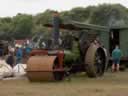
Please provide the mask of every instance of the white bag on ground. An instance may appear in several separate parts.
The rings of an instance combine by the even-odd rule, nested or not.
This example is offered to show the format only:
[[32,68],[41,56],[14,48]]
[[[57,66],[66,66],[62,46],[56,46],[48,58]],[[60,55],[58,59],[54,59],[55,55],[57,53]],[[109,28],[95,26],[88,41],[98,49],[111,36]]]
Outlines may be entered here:
[[25,72],[27,65],[25,64],[17,64],[17,65],[13,67],[13,75],[16,76],[24,76],[26,74],[26,70]]
[[5,60],[0,60],[0,78],[2,78],[12,76],[12,70],[11,66],[6,63]]

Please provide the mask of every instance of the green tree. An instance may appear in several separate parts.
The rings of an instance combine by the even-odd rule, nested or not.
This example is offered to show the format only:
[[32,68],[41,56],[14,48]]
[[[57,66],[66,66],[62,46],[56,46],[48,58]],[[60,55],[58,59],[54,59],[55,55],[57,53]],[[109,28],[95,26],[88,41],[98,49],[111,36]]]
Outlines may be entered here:
[[33,25],[32,16],[30,15],[23,14],[19,14],[14,17],[13,18],[13,37],[19,39],[30,37],[32,34],[32,29]]
[[13,29],[11,28],[13,28],[12,19],[13,18],[8,17],[4,17],[6,18],[0,18],[0,39],[7,39],[11,38],[11,34]]
[[104,5],[100,5],[96,8],[95,9],[90,18],[90,23],[102,25],[107,26],[112,26],[116,25],[117,22],[123,23],[122,22],[125,24],[126,24],[128,19],[127,20],[127,15],[128,15],[127,11],[125,7],[119,4],[112,5],[110,4],[102,4]]

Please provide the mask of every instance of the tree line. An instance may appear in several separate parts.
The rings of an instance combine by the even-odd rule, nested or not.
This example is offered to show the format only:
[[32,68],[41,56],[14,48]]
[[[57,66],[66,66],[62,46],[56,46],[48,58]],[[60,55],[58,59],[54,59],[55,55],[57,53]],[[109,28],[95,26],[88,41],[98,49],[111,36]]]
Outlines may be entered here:
[[[72,9],[68,11],[64,11],[60,12],[60,15],[63,23],[63,21],[73,20],[78,21],[83,23],[87,23],[99,25],[111,27],[109,26],[127,26],[128,24],[128,8],[125,7],[119,4],[101,4],[103,5],[93,6],[89,6],[85,8],[83,7],[77,7]],[[43,33],[46,37],[49,36],[48,28],[45,28],[43,25],[52,21],[52,12],[55,10],[51,10],[49,9],[45,11],[45,12],[34,15],[36,16],[26,14],[22,14],[20,13],[13,17],[8,17],[0,18],[0,39],[10,40],[11,39],[19,39],[30,38],[34,36],[35,34],[39,33]]]

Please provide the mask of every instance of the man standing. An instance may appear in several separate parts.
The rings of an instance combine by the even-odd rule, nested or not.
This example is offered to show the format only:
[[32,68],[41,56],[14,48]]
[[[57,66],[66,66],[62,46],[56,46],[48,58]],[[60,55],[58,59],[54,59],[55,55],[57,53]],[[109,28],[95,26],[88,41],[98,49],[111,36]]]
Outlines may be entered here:
[[27,59],[29,55],[32,49],[32,47],[31,49],[29,45],[27,45],[25,49],[25,52]]
[[9,64],[12,68],[14,66],[15,62],[14,53],[13,52],[9,52],[8,57],[7,55],[6,63]]
[[112,72],[116,71],[114,70],[119,71],[120,65],[121,54],[121,50],[120,50],[118,45],[117,44],[115,48],[112,52],[112,62],[113,60],[112,68]]
[[22,63],[23,53],[23,51],[21,47],[18,47],[16,51],[16,64],[21,63]]

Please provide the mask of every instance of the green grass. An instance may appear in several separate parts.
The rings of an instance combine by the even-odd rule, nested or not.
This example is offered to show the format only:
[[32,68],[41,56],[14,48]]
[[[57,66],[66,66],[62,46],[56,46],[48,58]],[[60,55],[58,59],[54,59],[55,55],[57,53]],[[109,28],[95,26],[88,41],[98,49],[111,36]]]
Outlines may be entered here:
[[82,73],[71,76],[71,81],[63,80],[65,81],[57,82],[48,82],[32,83],[27,80],[28,79],[16,80],[10,80],[0,81],[0,96],[128,96],[128,73],[127,71],[125,72],[112,73],[108,72],[104,74],[106,75],[102,76],[104,77],[92,79],[87,77],[86,75]]

